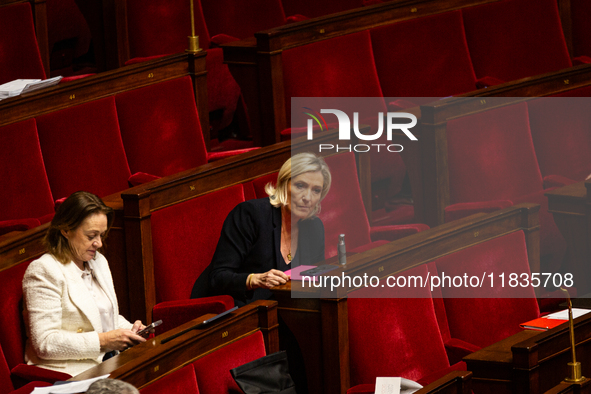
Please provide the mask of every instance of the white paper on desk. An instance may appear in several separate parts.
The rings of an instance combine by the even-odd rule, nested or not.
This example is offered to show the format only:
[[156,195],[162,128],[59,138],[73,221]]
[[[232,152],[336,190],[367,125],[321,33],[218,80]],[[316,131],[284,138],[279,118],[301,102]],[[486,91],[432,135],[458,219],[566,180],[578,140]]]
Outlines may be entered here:
[[4,84],[0,85],[0,97],[6,98],[15,96],[20,94],[27,85],[31,83],[40,82],[40,79],[17,79]]
[[376,380],[375,394],[400,394],[401,382],[401,377],[377,377]]
[[[551,319],[568,320],[569,318],[568,313],[568,309],[561,311],[550,314],[546,316],[546,318]],[[591,312],[591,310],[587,309],[576,308],[572,308],[573,314],[573,319],[577,318]]]
[[63,384],[53,386],[45,387],[38,387],[33,390],[31,394],[49,394],[53,393],[58,394],[67,394],[82,393],[86,392],[91,384],[96,381],[102,379],[108,378],[109,374],[107,374],[102,376],[90,379],[79,381],[75,381]]

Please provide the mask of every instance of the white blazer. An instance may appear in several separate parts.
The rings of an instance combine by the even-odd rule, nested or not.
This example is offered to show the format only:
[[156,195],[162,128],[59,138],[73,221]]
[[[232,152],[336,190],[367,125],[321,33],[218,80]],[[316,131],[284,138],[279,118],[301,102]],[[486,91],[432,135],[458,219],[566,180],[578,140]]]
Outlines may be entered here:
[[[25,355],[25,360],[28,364],[70,374],[74,376],[100,363],[105,353],[101,351],[98,333],[103,332],[99,309],[83,280],[80,271],[73,261],[63,265],[50,254],[45,254],[30,264],[25,273],[23,280],[24,310],[25,323],[27,327],[27,341]],[[113,327],[130,329],[133,325],[119,314],[118,305],[111,274],[107,261],[104,256],[97,252],[95,258],[88,262],[97,281],[113,305]]]

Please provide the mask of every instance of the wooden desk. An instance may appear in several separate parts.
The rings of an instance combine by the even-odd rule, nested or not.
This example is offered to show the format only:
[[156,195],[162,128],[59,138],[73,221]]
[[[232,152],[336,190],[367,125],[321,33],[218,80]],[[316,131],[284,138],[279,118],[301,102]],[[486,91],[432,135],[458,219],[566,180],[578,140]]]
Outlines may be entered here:
[[[328,272],[327,276],[340,276],[344,273],[350,277],[368,275],[382,278],[430,262],[448,254],[515,231],[524,231],[528,246],[528,258],[534,272],[539,268],[539,250],[537,205],[529,204],[522,204],[486,215],[478,214],[439,226],[358,254],[348,255],[347,265]],[[275,298],[278,302],[278,312],[280,316],[296,337],[304,358],[310,393],[346,393],[350,385],[349,368],[350,370],[347,297],[348,293],[357,289],[340,287],[332,294],[329,289],[311,288],[302,288],[301,281],[294,281],[273,290]],[[295,298],[293,292],[297,292],[310,298]],[[334,258],[325,263],[337,262]]]
[[[475,394],[488,393],[495,394],[512,393],[517,394],[528,393],[537,394],[550,390],[568,376],[568,369],[567,364],[571,358],[568,325],[565,323],[551,330],[544,332],[525,330],[506,339],[474,353],[464,358],[469,370],[473,372],[472,383],[473,390]],[[577,353],[577,361],[581,362],[584,376],[591,376],[591,316],[583,316],[575,320],[575,338]]]
[[570,383],[562,382],[558,385],[547,391],[545,394],[587,394],[591,393],[591,379],[587,379],[581,383]]
[[[573,272],[578,295],[586,294],[591,292],[591,255],[590,251],[591,233],[591,192],[591,181],[585,181],[558,188],[547,193],[549,210],[553,215],[556,224],[567,243],[567,253],[564,264],[564,272]],[[584,280],[577,280],[577,278],[584,278]]]
[[70,379],[71,380],[82,380],[109,374],[111,378],[123,380],[140,389],[151,382],[192,362],[219,348],[236,341],[258,330],[262,331],[265,342],[265,347],[268,355],[278,351],[278,329],[276,309],[277,302],[271,301],[256,301],[237,310],[220,322],[209,327],[190,331],[164,344],[160,344],[162,340],[215,315],[210,314],[196,319],[136,346]]

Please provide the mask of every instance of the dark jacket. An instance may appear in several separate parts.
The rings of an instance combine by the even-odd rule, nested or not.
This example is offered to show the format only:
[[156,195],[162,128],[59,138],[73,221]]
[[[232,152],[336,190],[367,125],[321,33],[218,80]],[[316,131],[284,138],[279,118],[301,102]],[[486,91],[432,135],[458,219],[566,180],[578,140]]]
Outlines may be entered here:
[[[223,225],[222,231],[213,257],[209,274],[209,283],[215,294],[227,294],[232,296],[238,306],[246,304],[258,299],[267,299],[271,297],[271,291],[264,289],[257,289],[253,291],[246,291],[246,279],[250,273],[263,273],[273,269],[280,269],[285,267],[280,251],[281,233],[281,210],[272,206],[267,198],[245,201],[238,205],[230,212]],[[299,222],[298,248],[293,261],[287,269],[297,260],[297,265],[312,265],[324,260],[324,228],[321,220],[316,217]]]

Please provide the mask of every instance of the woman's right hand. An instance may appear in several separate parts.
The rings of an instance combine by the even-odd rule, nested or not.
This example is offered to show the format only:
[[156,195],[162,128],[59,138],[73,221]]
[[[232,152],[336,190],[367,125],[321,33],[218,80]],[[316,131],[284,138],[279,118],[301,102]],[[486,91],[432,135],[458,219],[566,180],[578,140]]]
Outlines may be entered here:
[[103,333],[98,333],[99,337],[101,349],[114,350],[122,351],[138,343],[147,341],[146,339],[138,335],[129,329],[118,329],[110,331]]
[[250,289],[261,288],[270,289],[276,286],[284,284],[290,279],[284,272],[274,269],[269,270],[271,271],[259,274],[252,274],[250,280]]

